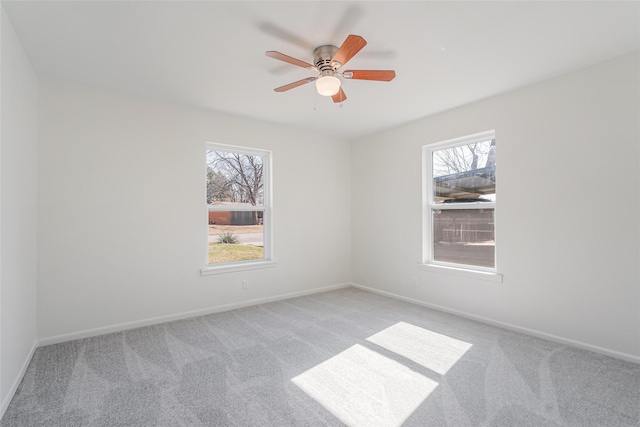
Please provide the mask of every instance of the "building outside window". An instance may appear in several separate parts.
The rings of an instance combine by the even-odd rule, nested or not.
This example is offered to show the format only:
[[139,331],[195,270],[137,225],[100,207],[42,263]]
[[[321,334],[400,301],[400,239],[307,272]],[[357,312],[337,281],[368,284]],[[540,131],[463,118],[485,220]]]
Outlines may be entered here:
[[495,229],[496,191],[495,131],[490,131],[424,146],[424,216],[423,259],[424,263],[492,272],[496,272]]

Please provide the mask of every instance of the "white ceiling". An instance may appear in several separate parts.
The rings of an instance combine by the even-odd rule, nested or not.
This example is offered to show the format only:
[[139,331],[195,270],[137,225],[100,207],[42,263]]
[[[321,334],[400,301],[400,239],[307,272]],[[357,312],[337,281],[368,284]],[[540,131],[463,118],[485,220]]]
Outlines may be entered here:
[[[1,1],[39,76],[67,80],[193,107],[219,111],[351,139],[385,129],[638,50],[640,46],[640,1],[504,2],[383,2],[199,1],[23,2]],[[313,75],[313,72],[264,56],[266,50],[275,50],[311,63],[313,47],[326,44],[340,45],[349,33],[363,36],[369,44],[343,69],[395,69],[397,76],[391,83],[348,80],[342,84],[349,100],[338,105],[316,94],[313,83],[282,93],[274,93],[273,88]]]

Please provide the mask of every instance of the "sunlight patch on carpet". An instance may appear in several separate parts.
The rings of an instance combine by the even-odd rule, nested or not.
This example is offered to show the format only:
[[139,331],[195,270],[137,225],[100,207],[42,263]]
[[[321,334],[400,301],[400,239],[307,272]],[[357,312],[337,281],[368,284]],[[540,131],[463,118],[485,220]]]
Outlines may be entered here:
[[399,363],[363,346],[357,344],[327,360],[317,365],[291,380],[296,385],[350,427],[361,426],[400,426],[439,384]]
[[405,357],[443,376],[464,354],[473,345],[405,322],[400,322],[371,336],[367,340],[397,354]]

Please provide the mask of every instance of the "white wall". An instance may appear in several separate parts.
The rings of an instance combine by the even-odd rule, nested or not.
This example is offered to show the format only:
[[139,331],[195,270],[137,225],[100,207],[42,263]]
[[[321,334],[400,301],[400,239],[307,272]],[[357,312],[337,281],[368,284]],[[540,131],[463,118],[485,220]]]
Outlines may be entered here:
[[[635,54],[402,126],[390,131],[352,142],[352,281],[361,285],[469,315],[533,331],[640,361],[640,207],[639,55]],[[497,210],[497,263],[505,282],[496,283],[419,270],[416,265],[421,259],[421,145],[492,129],[496,129],[498,189]],[[410,286],[411,278],[418,281],[417,289]]]
[[[51,81],[41,81],[39,119],[39,336],[45,343],[121,327],[126,323],[142,324],[147,320],[188,313],[347,283],[350,279],[350,146],[343,141],[221,114],[203,112],[86,87]],[[204,185],[205,141],[273,150],[274,240],[276,268],[201,277],[199,273],[206,260],[206,215]],[[249,279],[249,290],[243,292],[240,280]]]
[[0,213],[0,380],[1,417],[13,394],[36,345],[37,291],[37,78],[4,11],[0,8],[1,22],[1,96],[0,192],[1,196]]

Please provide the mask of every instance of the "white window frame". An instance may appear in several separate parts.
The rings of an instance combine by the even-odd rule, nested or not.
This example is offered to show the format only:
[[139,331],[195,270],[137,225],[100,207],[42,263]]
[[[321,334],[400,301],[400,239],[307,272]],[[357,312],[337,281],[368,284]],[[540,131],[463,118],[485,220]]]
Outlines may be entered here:
[[[212,264],[208,264],[208,229],[209,207],[205,205],[205,217],[204,221],[205,227],[205,266],[201,268],[201,275],[209,275],[249,270],[276,267],[276,263],[273,256],[273,237],[272,172],[272,151],[239,146],[207,142],[205,149],[205,166],[206,164],[206,151],[213,150],[230,152],[263,157],[263,206],[247,207],[233,207],[233,211],[263,211],[263,250],[264,258],[257,260],[251,260]],[[229,211],[229,207],[220,207],[219,209],[210,208],[214,210]],[[206,166],[204,169],[206,175]],[[206,197],[206,188],[204,189]],[[206,187],[206,179],[204,181]]]
[[[420,264],[421,269],[434,272],[445,273],[486,280],[502,282],[502,274],[498,274],[497,243],[496,202],[457,203],[439,204],[434,204],[433,153],[444,149],[495,139],[495,130],[491,130],[431,144],[424,145],[422,150],[423,172],[422,176],[423,200],[422,260]],[[474,209],[494,209],[494,232],[496,236],[494,248],[494,268],[463,264],[443,262],[434,260],[433,210],[454,210],[458,209],[465,210]]]

